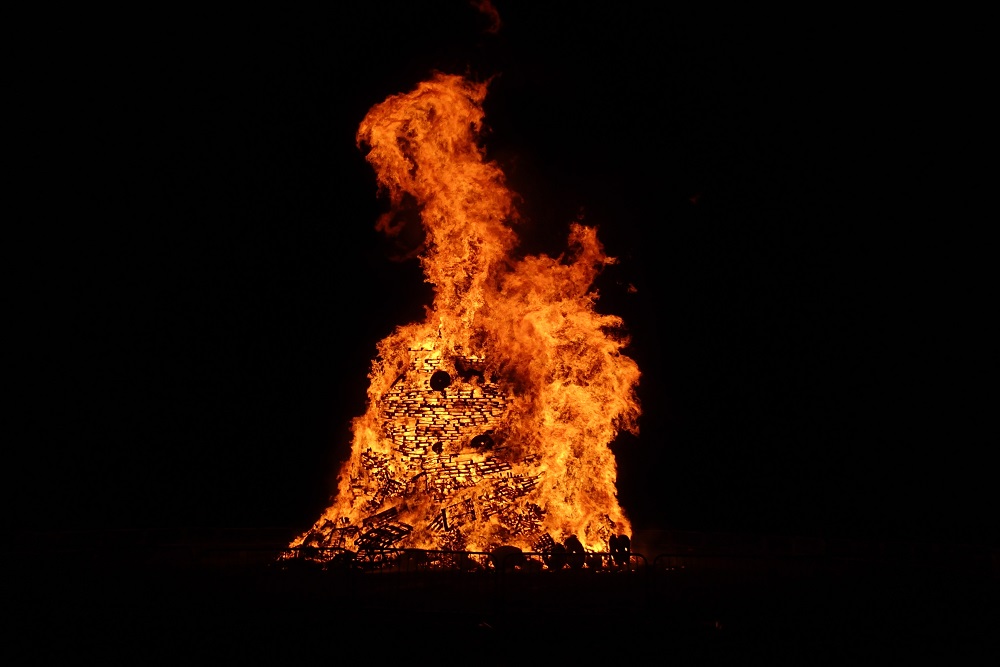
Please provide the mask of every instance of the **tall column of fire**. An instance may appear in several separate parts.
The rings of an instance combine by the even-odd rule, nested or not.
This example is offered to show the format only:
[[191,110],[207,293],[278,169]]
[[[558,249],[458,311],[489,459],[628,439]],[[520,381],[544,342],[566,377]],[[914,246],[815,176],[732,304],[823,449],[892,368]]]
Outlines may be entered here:
[[[379,343],[371,369],[367,411],[353,421],[351,457],[343,463],[333,503],[309,530],[289,545],[361,549],[394,547],[488,551],[503,544],[538,552],[575,534],[589,550],[605,551],[609,536],[632,531],[616,495],[616,464],[609,445],[621,430],[638,433],[638,365],[622,351],[629,342],[620,317],[596,312],[593,282],[603,267],[616,261],[605,254],[594,228],[571,223],[567,251],[561,256],[517,256],[514,198],[499,167],[486,159],[480,140],[488,82],[474,82],[455,75],[438,74],[406,94],[394,95],[370,109],[356,135],[394,209],[415,201],[427,238],[419,260],[435,295],[423,321],[402,325]],[[392,212],[378,223],[383,230],[392,232]]]

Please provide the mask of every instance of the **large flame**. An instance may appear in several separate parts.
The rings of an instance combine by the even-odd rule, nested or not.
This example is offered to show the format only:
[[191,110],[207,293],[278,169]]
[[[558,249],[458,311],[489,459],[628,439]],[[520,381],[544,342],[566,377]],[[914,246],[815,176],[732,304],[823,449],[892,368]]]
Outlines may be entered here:
[[336,499],[311,529],[290,544],[358,549],[372,546],[487,551],[504,544],[534,551],[576,535],[587,549],[606,552],[609,536],[632,531],[616,495],[616,464],[609,445],[621,430],[638,433],[638,365],[621,351],[628,343],[620,317],[596,312],[593,282],[603,267],[616,261],[606,255],[594,229],[573,222],[566,255],[515,257],[514,198],[498,165],[486,160],[480,141],[488,82],[474,82],[459,76],[438,74],[408,93],[392,96],[370,109],[356,136],[394,208],[378,224],[391,233],[396,210],[415,203],[427,238],[418,256],[435,296],[423,321],[401,326],[378,344],[371,370],[367,412],[353,421],[352,453],[341,469]]

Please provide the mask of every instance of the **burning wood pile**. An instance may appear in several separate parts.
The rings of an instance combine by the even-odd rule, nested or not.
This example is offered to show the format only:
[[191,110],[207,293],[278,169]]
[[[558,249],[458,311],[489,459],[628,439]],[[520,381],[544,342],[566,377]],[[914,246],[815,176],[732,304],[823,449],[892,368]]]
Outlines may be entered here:
[[548,551],[574,537],[588,550],[605,552],[612,537],[632,531],[615,493],[616,465],[608,445],[622,429],[636,433],[639,408],[635,391],[640,375],[637,364],[621,351],[628,343],[620,318],[595,311],[598,294],[590,288],[601,269],[616,260],[605,255],[594,228],[570,224],[569,251],[557,257],[517,255],[514,229],[519,222],[504,176],[478,143],[487,84],[439,74],[407,94],[394,95],[369,110],[356,135],[392,208],[376,225],[387,234],[398,234],[407,223],[398,213],[403,207],[416,207],[426,237],[419,258],[435,295],[423,321],[400,326],[378,344],[371,370],[367,412],[353,421],[352,452],[341,468],[335,500],[313,527],[291,543],[290,548],[366,550],[383,549],[428,549],[487,552],[506,544],[527,551]]

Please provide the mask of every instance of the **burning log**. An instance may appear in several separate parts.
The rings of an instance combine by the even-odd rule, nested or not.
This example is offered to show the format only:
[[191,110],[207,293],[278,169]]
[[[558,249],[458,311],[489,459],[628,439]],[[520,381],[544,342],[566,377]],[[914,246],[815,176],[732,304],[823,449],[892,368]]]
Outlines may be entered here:
[[356,540],[356,546],[358,550],[366,549],[370,550],[387,549],[392,547],[404,537],[412,531],[414,527],[401,523],[393,523],[380,526],[367,531]]
[[398,510],[395,506],[375,515],[368,517],[362,521],[362,526],[367,529],[378,527],[391,521],[398,515]]
[[431,521],[430,527],[434,530],[448,531],[461,526],[465,524],[476,520],[476,510],[471,500],[467,500],[441,509],[440,513]]

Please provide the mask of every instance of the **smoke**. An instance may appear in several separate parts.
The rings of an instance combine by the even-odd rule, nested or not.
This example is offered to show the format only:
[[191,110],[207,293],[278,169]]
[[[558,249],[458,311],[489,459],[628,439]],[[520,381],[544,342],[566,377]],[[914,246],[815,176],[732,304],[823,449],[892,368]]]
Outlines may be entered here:
[[490,21],[490,25],[486,31],[492,34],[496,34],[501,29],[501,22],[499,14],[497,10],[489,0],[471,0],[470,4],[483,14],[488,17]]

